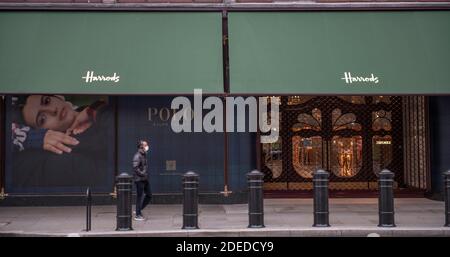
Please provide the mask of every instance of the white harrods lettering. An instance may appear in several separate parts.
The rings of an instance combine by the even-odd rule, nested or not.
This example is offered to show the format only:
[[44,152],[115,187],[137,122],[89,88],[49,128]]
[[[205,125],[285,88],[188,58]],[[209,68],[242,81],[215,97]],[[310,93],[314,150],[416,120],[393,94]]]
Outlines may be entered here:
[[374,75],[375,74],[371,73],[370,77],[356,76],[351,76],[353,75],[349,72],[345,72],[343,77],[340,79],[345,80],[346,85],[347,84],[349,84],[361,82],[378,84],[379,82],[379,78],[374,76]]
[[83,76],[82,78],[86,83],[90,83],[98,81],[100,82],[105,81],[110,81],[115,83],[119,82],[120,78],[121,77],[116,74],[118,73],[114,73],[112,76],[96,75],[95,75],[93,71],[87,71],[86,76]]

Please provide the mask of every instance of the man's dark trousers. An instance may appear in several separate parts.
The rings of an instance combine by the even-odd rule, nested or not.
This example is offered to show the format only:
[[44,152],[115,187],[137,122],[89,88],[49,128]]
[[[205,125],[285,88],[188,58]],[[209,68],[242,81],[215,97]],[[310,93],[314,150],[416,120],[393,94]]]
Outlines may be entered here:
[[135,181],[137,193],[136,198],[136,216],[142,215],[141,211],[150,203],[152,196],[149,180],[145,180],[145,181]]

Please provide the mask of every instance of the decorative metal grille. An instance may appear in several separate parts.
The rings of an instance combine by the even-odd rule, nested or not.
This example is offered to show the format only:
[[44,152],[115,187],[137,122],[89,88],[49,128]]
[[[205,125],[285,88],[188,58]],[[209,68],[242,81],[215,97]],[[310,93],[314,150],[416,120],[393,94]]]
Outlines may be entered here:
[[270,144],[262,144],[262,170],[265,174],[265,188],[269,190],[312,190],[312,175],[315,170],[320,168],[330,171],[330,189],[344,190],[355,189],[369,190],[377,188],[377,176],[382,169],[387,168],[395,173],[396,187],[405,188],[403,162],[403,125],[405,121],[402,114],[402,97],[396,96],[291,96],[287,97],[283,96],[280,102],[280,136],[278,142]]
[[427,189],[429,185],[428,172],[429,172],[428,145],[427,123],[425,114],[427,109],[427,98],[423,96],[403,96],[404,115],[403,113],[404,123],[409,125],[404,127],[404,157],[407,161],[405,163],[405,171],[404,169],[405,182],[408,187],[418,189]]

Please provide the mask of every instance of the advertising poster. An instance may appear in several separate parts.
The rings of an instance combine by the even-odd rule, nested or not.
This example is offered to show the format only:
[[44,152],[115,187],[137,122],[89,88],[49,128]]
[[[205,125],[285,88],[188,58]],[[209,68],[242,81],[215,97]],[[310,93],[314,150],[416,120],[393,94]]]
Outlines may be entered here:
[[[171,103],[174,97],[166,96],[120,96],[118,102],[118,159],[119,171],[131,173],[131,160],[136,151],[136,143],[139,138],[148,141],[150,146],[147,156],[148,160],[148,170],[153,192],[158,193],[182,192],[182,175],[188,171],[195,171],[202,179],[200,186],[200,192],[215,192],[223,190],[223,171],[224,159],[223,144],[224,140],[223,133],[209,133],[203,132],[193,133],[185,132],[175,133],[171,127],[171,120],[176,110],[171,109]],[[192,125],[193,120],[188,122]]]
[[91,96],[35,95],[19,95],[7,97],[6,138],[6,191],[14,193],[76,193],[85,192],[88,186],[94,192],[111,192],[113,187],[114,169],[114,144],[115,122],[114,103],[112,97]]

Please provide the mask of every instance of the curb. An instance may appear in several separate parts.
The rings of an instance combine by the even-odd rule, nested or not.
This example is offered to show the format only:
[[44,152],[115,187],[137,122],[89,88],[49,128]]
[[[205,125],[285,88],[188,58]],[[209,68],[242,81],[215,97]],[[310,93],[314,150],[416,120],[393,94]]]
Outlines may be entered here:
[[377,228],[369,227],[365,228],[361,227],[335,228],[318,228],[290,229],[218,229],[178,230],[150,231],[115,231],[93,232],[60,233],[38,232],[14,231],[0,231],[0,237],[418,237],[450,237],[450,228],[443,227],[439,228]]

